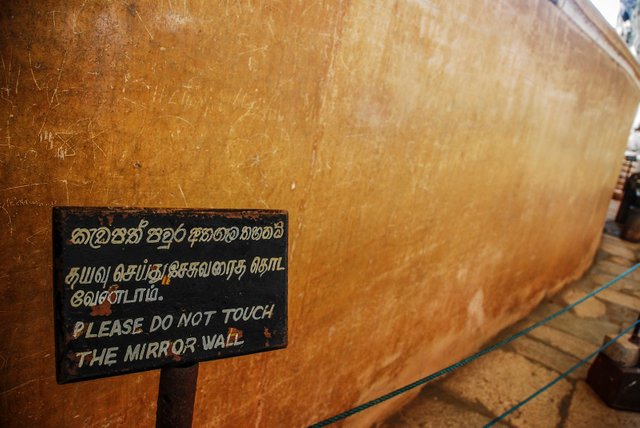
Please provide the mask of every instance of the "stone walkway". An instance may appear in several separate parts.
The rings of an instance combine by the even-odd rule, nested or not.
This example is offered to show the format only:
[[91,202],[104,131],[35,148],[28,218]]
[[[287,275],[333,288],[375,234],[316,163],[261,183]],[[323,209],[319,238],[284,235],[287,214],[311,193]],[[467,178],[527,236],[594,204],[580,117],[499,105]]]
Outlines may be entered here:
[[[599,295],[586,301],[567,313],[498,350],[483,357],[440,381],[430,384],[410,403],[398,413],[383,423],[381,427],[480,427],[528,396],[591,353],[601,345],[606,334],[615,334],[635,321],[640,310],[640,269]],[[609,428],[640,427],[640,413],[616,411],[606,406],[585,382],[590,362],[510,416],[502,426],[515,427]],[[615,238],[616,226],[609,220],[594,263],[582,279],[569,285],[559,294],[545,301],[525,319],[502,332],[496,340],[513,334],[553,313],[615,277],[640,260],[640,244],[632,244]],[[609,213],[615,215],[615,205]]]

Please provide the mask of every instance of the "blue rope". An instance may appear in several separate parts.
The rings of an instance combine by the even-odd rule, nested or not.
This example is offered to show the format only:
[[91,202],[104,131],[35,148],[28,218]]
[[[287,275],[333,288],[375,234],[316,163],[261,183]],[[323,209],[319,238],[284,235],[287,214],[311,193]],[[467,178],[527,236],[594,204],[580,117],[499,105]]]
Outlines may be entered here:
[[567,312],[581,303],[613,285],[640,267],[640,262],[607,283],[589,293],[580,299],[519,332],[492,345],[447,367],[414,382],[384,395],[314,424],[309,428],[319,428],[327,426],[381,403],[419,386],[423,385],[430,382],[443,375],[450,373],[491,352],[527,334],[550,321]]
[[501,421],[506,417],[549,389],[558,382],[566,377],[571,373],[586,363],[592,358],[615,342],[636,326],[636,325],[640,323],[640,318],[638,320],[615,337],[609,341],[585,358],[580,361],[543,387],[510,409],[494,419],[484,426],[484,428],[488,428],[493,426],[497,423]]

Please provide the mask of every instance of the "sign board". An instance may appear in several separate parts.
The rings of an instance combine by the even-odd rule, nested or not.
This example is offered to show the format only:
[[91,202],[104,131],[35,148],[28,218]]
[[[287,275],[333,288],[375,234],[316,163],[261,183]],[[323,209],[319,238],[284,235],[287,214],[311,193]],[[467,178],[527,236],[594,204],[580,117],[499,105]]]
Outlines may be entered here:
[[287,347],[287,267],[288,217],[286,211],[248,210],[191,210],[58,207],[53,210],[54,288],[57,379],[58,384],[266,351]]

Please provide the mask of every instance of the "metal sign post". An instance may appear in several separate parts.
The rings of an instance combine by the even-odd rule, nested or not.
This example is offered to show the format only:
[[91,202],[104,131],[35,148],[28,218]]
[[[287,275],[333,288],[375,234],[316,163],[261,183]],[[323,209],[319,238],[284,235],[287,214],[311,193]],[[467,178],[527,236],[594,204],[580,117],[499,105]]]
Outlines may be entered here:
[[191,428],[192,424],[197,382],[198,370],[198,362],[185,367],[166,367],[161,369],[156,418],[156,428]]

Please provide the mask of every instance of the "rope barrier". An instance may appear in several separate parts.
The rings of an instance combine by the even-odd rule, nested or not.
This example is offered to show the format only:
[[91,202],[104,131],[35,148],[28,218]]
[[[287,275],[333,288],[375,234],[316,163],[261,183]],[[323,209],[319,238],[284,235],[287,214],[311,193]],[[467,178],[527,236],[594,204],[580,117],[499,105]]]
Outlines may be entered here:
[[517,333],[483,349],[474,354],[425,377],[398,389],[345,411],[311,425],[310,428],[321,428],[339,421],[388,400],[417,387],[428,383],[440,377],[466,365],[483,356],[498,349],[519,338],[563,314],[590,298],[605,290],[627,276],[640,267],[640,262],[621,274],[609,282],[597,288],[583,297],[554,313],[526,328]]
[[561,374],[553,380],[511,408],[488,423],[482,428],[488,428],[493,426],[497,423],[501,421],[509,415],[549,389],[558,382],[586,363],[600,352],[607,348],[623,336],[640,323],[640,318],[638,320],[618,334],[617,336],[610,340],[592,353]]

